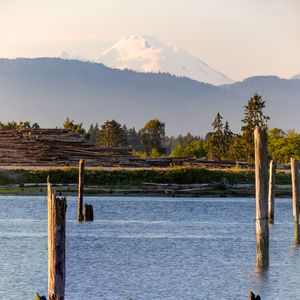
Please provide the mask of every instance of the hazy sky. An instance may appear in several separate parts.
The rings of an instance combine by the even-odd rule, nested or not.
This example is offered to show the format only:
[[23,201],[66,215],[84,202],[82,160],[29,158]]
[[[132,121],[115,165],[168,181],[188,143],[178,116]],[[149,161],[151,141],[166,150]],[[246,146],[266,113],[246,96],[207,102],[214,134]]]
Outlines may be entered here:
[[56,56],[65,51],[76,55],[80,54],[87,58],[95,57],[114,42],[128,34],[144,34],[158,36],[165,44],[176,44],[202,60],[236,80],[255,75],[267,75],[272,74],[287,78],[300,72],[300,0],[115,0],[0,0],[0,57],[17,57]]

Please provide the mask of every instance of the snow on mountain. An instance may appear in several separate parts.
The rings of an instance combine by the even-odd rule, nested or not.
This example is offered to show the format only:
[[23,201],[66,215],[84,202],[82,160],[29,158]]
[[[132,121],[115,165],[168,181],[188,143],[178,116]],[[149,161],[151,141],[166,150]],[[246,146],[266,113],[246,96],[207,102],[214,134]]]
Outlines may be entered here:
[[293,76],[291,79],[300,79],[300,74],[296,74],[298,75]]
[[57,55],[58,58],[61,58],[67,60],[75,60],[86,61],[86,59],[81,55],[77,55],[71,54],[65,51],[62,52]]
[[202,61],[194,57],[187,52],[174,45],[166,46],[155,37],[138,35],[128,35],[120,40],[110,48],[102,53],[97,59],[96,61],[104,64],[109,67],[123,70],[125,69],[134,70],[139,72],[152,73],[156,73],[160,72],[169,73],[178,76],[188,77],[195,80],[216,85],[220,85],[233,83],[233,80],[220,72],[215,70]]

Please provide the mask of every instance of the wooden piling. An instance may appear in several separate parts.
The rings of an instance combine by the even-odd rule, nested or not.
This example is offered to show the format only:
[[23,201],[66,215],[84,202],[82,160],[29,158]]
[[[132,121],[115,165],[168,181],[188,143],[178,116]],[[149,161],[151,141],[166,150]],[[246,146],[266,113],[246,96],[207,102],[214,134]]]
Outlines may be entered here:
[[65,247],[66,231],[66,197],[57,197],[55,193],[56,192],[52,192],[50,182],[48,177],[48,247],[48,296],[49,300],[64,300],[65,286],[65,255],[66,251]]
[[293,215],[294,221],[295,223],[299,223],[299,161],[294,159],[295,158],[291,158],[291,168],[292,188],[292,199]]
[[261,300],[261,297],[259,295],[255,295],[251,290],[249,297],[249,300]]
[[275,186],[276,168],[276,163],[272,160],[270,161],[269,170],[269,184],[268,203],[268,219],[270,224],[274,224],[274,218],[275,200]]
[[47,300],[46,297],[47,296],[40,296],[39,293],[36,293],[36,297],[35,300]]
[[83,198],[84,180],[84,160],[81,159],[79,162],[79,170],[78,187],[78,220],[79,222],[83,221]]
[[84,209],[84,220],[85,222],[89,221],[93,221],[94,219],[93,206],[88,204],[85,204]]
[[256,127],[254,131],[255,157],[255,170],[256,192],[256,232],[257,254],[257,265],[259,269],[269,266],[269,237],[268,214],[268,169],[267,136],[267,132],[265,128]]

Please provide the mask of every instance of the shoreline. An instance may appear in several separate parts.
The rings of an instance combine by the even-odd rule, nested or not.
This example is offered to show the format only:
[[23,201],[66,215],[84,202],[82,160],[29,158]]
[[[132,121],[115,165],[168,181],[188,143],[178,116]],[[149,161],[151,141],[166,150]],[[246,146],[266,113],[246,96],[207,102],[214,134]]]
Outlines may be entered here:
[[[169,186],[164,189],[149,189],[149,187],[145,188],[145,186],[113,186],[109,187],[105,186],[84,186],[84,196],[106,197],[108,196],[115,197],[160,197],[173,198],[192,197],[199,198],[204,197],[221,198],[232,197],[230,198],[245,197],[255,197],[255,192],[254,187],[245,188],[238,184],[236,188],[233,185],[231,189],[217,188],[219,189],[206,188],[186,190],[179,190],[171,189]],[[15,185],[0,186],[0,196],[47,196],[47,189],[45,184]],[[56,192],[61,193],[66,196],[78,196],[77,185],[73,184],[61,184],[57,185],[53,184],[53,188]],[[277,186],[276,193],[276,198],[285,197],[291,197],[291,189],[286,184],[281,186]]]

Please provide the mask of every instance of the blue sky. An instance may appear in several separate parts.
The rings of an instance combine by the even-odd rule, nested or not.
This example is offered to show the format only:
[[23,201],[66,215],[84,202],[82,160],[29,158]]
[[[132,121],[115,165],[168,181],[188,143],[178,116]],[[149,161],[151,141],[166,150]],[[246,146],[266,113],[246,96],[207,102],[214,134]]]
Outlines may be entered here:
[[300,0],[184,0],[84,0],[0,0],[0,57],[18,57],[55,56],[64,51],[88,58],[95,57],[118,39],[128,34],[144,34],[157,36],[166,44],[176,44],[236,80],[255,75],[267,75],[271,74],[283,77],[289,77],[300,72],[300,61],[298,57],[300,52]]

